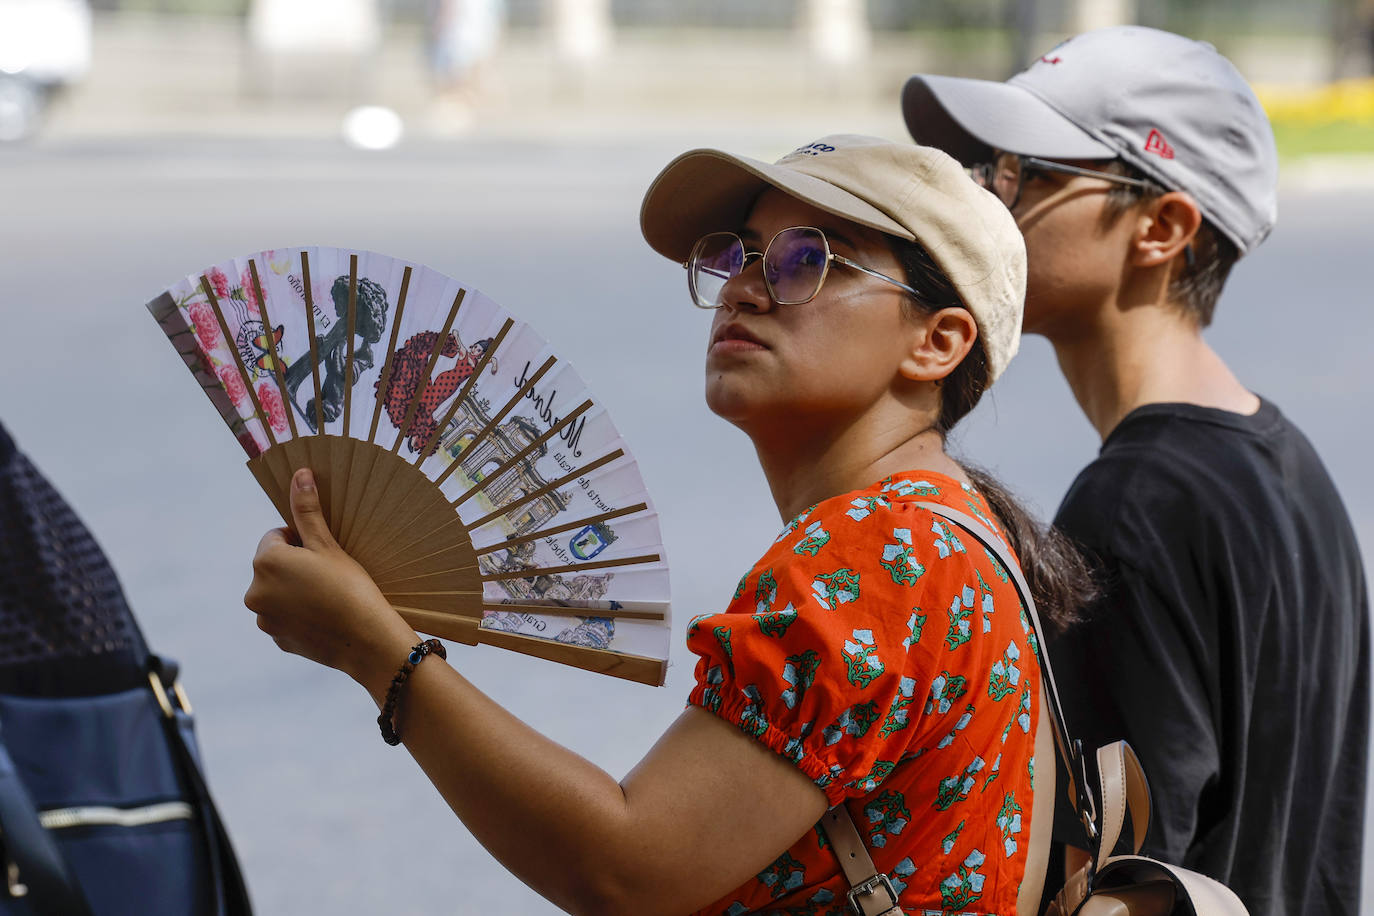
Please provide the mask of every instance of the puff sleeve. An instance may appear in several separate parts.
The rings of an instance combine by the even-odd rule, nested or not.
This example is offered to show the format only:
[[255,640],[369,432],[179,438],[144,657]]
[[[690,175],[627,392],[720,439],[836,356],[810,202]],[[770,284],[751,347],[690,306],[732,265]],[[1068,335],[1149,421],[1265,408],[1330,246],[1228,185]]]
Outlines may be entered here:
[[[942,695],[937,651],[930,647],[947,637],[943,626],[928,628],[926,606],[951,605],[950,597],[934,590],[922,558],[937,551],[939,537],[930,512],[911,506],[892,506],[880,495],[823,502],[788,525],[770,550],[741,581],[726,612],[696,618],[688,628],[688,647],[698,656],[695,687],[688,701],[735,725],[797,766],[825,792],[830,805],[874,792],[899,763],[921,754],[930,737],[924,725],[924,706],[939,706]],[[971,611],[974,597],[958,591],[952,596],[956,612],[967,602]]]

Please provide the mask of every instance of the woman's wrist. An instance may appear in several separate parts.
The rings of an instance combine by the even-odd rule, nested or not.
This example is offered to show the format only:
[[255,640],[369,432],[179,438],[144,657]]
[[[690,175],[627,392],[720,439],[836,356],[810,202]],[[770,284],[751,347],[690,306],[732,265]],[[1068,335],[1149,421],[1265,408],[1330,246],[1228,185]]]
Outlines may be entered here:
[[422,639],[417,633],[397,617],[395,626],[388,626],[384,632],[360,645],[344,669],[346,673],[366,689],[380,708],[384,701],[391,682],[413,648]]

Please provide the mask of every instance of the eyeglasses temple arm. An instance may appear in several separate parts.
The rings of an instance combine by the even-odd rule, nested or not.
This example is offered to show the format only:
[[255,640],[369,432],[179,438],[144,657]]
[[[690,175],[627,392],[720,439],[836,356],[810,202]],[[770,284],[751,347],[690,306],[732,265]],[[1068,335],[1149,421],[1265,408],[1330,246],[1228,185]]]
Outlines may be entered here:
[[855,269],[885,281],[900,288],[919,299],[920,295],[914,288],[893,278],[841,256],[832,253],[831,258],[835,261],[853,269]]
[[1108,172],[1079,167],[1034,157],[1022,157],[1025,165],[1047,171],[1052,171],[1086,177],[1097,178],[1143,188],[1154,188],[1159,186],[1154,182]]

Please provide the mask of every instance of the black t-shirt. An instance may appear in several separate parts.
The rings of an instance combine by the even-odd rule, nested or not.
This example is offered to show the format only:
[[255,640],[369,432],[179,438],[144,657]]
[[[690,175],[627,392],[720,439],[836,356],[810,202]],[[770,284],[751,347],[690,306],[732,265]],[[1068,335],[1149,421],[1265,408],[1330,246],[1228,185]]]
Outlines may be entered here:
[[[1081,623],[1049,644],[1069,726],[1087,750],[1124,737],[1141,758],[1153,793],[1153,818],[1144,853],[1209,875],[1232,887],[1254,916],[1358,913],[1365,795],[1369,675],[1368,597],[1360,552],[1345,508],[1312,445],[1271,403],[1251,416],[1181,404],[1152,404],[1132,412],[1108,436],[1097,459],[1080,473],[1062,503],[1055,524],[1088,551],[1104,575],[1105,594]],[[1083,834],[1060,792],[1055,840],[1083,847]]]

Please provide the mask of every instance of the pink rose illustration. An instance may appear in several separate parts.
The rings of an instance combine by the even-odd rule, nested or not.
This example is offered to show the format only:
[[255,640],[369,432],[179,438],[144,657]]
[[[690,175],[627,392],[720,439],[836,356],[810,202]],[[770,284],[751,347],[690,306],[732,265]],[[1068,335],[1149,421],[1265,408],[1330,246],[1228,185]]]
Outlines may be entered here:
[[194,302],[188,308],[188,312],[201,346],[207,353],[214,350],[221,343],[221,336],[216,317],[210,306],[203,302]]
[[230,291],[229,280],[223,271],[217,267],[210,269],[207,273],[208,278],[216,296],[220,298],[226,298],[230,296]]
[[248,398],[247,390],[237,367],[233,365],[226,365],[217,367],[216,372],[221,384],[235,407],[241,410]]
[[277,432],[286,432],[288,428],[288,423],[283,402],[278,390],[274,385],[264,381],[257,385],[258,400],[267,419],[272,429]]
[[241,285],[249,313],[254,316],[260,316],[260,305],[258,300],[257,289],[253,282],[251,268],[244,268],[240,279]]

